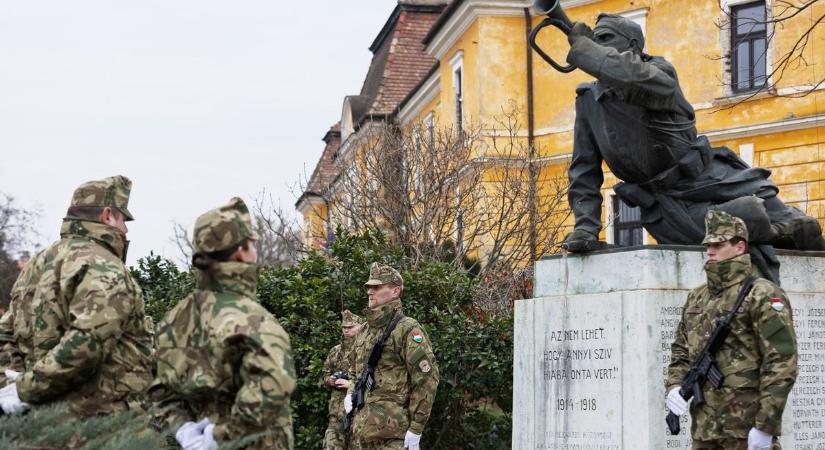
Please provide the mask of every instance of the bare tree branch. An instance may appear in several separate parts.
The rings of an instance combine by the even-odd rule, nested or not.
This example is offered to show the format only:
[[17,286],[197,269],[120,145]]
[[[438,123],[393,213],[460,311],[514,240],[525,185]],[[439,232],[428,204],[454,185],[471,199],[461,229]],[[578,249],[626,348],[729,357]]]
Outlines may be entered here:
[[[561,240],[561,233],[570,212],[566,205],[566,170],[560,168],[558,179],[546,174],[539,184],[534,179],[547,162],[532,155],[525,139],[520,136],[519,111],[511,106],[496,119],[492,131],[480,126],[466,126],[460,131],[422,123],[403,130],[392,124],[375,125],[358,133],[361,141],[352,146],[357,150],[343,161],[339,177],[325,195],[325,203],[331,206],[330,222],[350,228],[383,230],[406,251],[415,266],[426,256],[440,259],[453,258],[456,264],[481,273],[512,273],[528,265],[534,256],[552,252],[554,244]],[[538,248],[531,248],[530,241],[535,240]],[[540,212],[531,219],[531,210]],[[531,234],[540,238],[531,240]]]
[[[306,251],[304,247],[300,232],[294,221],[289,219],[280,207],[276,205],[272,197],[263,189],[260,194],[255,198],[252,210],[252,224],[259,238],[255,243],[259,264],[263,266],[281,267],[295,264],[300,254]],[[189,232],[189,227],[178,223],[173,223],[173,235],[170,241],[175,244],[178,253],[177,261],[186,267],[191,268],[191,258],[194,251],[192,237]]]
[[289,219],[281,208],[266,191],[262,190],[255,200],[253,208],[253,225],[260,238],[255,244],[258,255],[259,265],[279,267],[295,265],[301,253],[306,251],[300,231],[294,221]]
[[[721,107],[720,110],[727,110],[753,98],[763,92],[769,91],[778,96],[796,98],[806,96],[819,89],[825,82],[825,72],[818,73],[812,72],[815,77],[809,85],[801,87],[798,91],[780,94],[776,91],[776,87],[784,80],[787,73],[798,72],[801,68],[812,67],[815,63],[806,59],[806,51],[814,55],[813,40],[815,30],[825,22],[825,12],[814,12],[815,7],[822,4],[821,0],[775,0],[769,4],[766,19],[740,18],[740,25],[748,25],[760,28],[765,27],[766,33],[765,51],[760,55],[753,55],[754,60],[770,61],[769,53],[778,50],[777,30],[802,29],[789,48],[781,48],[766,74],[767,82],[751,91],[736,101]],[[730,9],[725,7],[721,0],[718,0],[718,7],[723,14],[722,18],[716,21],[716,27],[729,34],[736,25]],[[721,56],[731,65],[734,48],[731,48],[727,54]],[[736,69],[730,66],[731,71]]]

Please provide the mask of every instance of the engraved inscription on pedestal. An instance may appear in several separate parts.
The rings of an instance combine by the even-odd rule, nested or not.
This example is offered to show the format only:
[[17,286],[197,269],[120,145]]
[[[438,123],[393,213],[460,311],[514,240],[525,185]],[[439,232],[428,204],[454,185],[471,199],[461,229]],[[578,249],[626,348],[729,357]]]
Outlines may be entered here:
[[[670,304],[661,303],[654,306],[655,321],[659,326],[658,340],[656,347],[658,351],[657,355],[659,380],[663,383],[667,376],[667,372],[671,357],[671,345],[674,340],[676,329],[680,321],[684,302],[686,295],[679,295],[672,298]],[[691,449],[690,429],[691,423],[689,413],[680,417],[680,433],[676,436],[671,435],[665,424],[664,419],[668,413],[663,396],[659,411],[661,419],[659,424],[664,432],[665,449]]]
[[[560,259],[539,261],[536,267],[536,298],[517,302],[515,311],[514,403],[513,408],[513,448],[566,450],[687,449],[691,448],[689,416],[683,416],[679,436],[670,436],[665,423],[665,380],[670,359],[670,349],[688,291],[705,283],[702,249],[673,249],[654,247],[634,251],[600,254],[571,258],[566,262]],[[797,450],[825,450],[825,282],[825,257],[815,256],[781,256],[783,285],[791,300],[798,346],[799,374],[785,409],[781,442],[783,448]],[[570,273],[570,279],[565,281],[564,272]]]
[[583,301],[571,308],[566,319],[562,313],[549,318],[545,336],[542,360],[546,407],[550,421],[544,435],[544,439],[537,442],[535,448],[560,450],[574,448],[608,450],[619,449],[621,444],[620,419],[622,386],[621,381],[620,328],[619,324],[609,318],[617,313],[596,302]]
[[799,374],[788,401],[783,419],[783,448],[799,450],[825,449],[825,302],[812,296],[800,296],[792,299],[794,326],[797,336]]

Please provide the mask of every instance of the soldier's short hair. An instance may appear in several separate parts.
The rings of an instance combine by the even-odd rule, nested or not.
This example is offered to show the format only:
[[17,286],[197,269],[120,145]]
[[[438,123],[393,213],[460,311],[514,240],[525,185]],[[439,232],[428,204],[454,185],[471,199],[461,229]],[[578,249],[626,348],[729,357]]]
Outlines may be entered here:
[[[100,206],[70,206],[67,210],[66,216],[69,218],[75,218],[84,220],[97,221],[100,215],[105,208]],[[115,207],[111,207],[112,211],[119,217],[125,217],[122,211]]]
[[117,210],[128,221],[135,219],[128,209],[129,198],[132,186],[131,180],[124,176],[119,175],[97,180],[89,181],[82,184],[73,192],[70,207],[110,207]]

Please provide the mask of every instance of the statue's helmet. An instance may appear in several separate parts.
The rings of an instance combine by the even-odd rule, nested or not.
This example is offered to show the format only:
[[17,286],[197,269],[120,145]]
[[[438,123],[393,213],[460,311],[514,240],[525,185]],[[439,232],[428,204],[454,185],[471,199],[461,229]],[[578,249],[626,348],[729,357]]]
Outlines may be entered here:
[[596,26],[593,32],[598,36],[600,30],[608,30],[617,35],[621,36],[629,41],[634,40],[637,42],[639,52],[643,51],[645,44],[645,39],[644,34],[640,25],[633,21],[620,15],[603,13],[598,16],[596,22]]

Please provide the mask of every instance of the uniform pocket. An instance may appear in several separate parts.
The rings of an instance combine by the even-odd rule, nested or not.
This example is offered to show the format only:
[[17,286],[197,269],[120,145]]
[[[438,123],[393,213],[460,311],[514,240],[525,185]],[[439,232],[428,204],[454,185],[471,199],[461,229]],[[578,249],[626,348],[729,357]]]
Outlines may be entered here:
[[757,413],[760,405],[759,400],[759,392],[755,389],[738,389],[726,387],[722,389],[724,406],[720,405],[716,418],[721,422],[721,427],[726,434],[742,438],[746,438],[749,431],[755,424]]
[[362,440],[383,439],[402,439],[409,427],[409,421],[406,409],[394,403],[385,401],[374,401],[368,403],[365,408],[364,414],[363,431],[361,438]]

